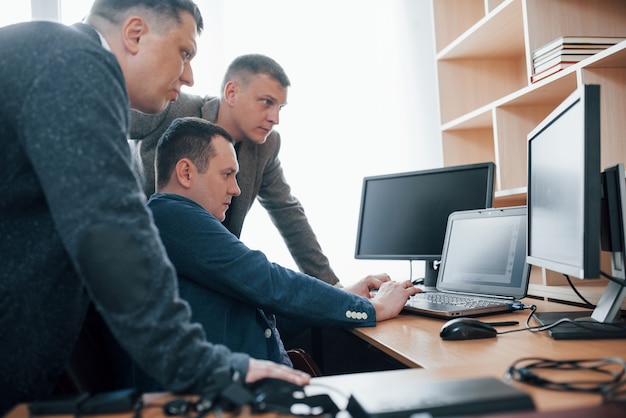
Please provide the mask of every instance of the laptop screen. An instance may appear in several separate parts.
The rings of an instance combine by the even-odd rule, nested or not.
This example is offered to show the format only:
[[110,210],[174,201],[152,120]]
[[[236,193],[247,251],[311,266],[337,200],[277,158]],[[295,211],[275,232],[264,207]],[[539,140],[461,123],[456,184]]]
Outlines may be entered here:
[[526,208],[522,207],[456,212],[450,215],[447,226],[443,257],[439,272],[437,286],[439,290],[520,298],[525,296],[528,284],[528,266],[526,262]]

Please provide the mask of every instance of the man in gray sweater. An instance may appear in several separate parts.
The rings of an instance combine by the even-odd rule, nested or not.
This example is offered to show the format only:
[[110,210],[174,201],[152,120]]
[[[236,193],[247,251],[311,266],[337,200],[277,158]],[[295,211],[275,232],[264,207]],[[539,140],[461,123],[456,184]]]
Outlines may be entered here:
[[0,28],[0,173],[0,355],[0,416],[17,403],[32,401],[48,395],[71,356],[89,303],[94,305],[121,346],[152,376],[169,390],[196,392],[204,390],[216,368],[230,367],[233,378],[250,382],[263,377],[278,377],[304,385],[309,376],[275,363],[257,360],[207,341],[200,326],[191,323],[189,305],[179,298],[174,272],[145,205],[145,199],[132,169],[127,140],[130,107],[149,114],[163,111],[169,101],[176,100],[182,86],[194,84],[190,61],[196,53],[196,38],[204,26],[198,8],[191,0],[96,0],[85,23],[70,26],[49,22],[29,22]]
[[148,198],[155,190],[154,158],[156,145],[161,135],[177,117],[199,117],[223,127],[234,138],[240,171],[237,178],[242,193],[234,198],[223,224],[236,236],[240,237],[245,218],[256,198],[267,211],[272,221],[279,231],[300,271],[336,286],[339,282],[309,223],[304,210],[298,199],[292,195],[291,189],[284,176],[279,156],[281,137],[273,128],[279,123],[279,112],[286,103],[290,82],[282,67],[274,59],[258,54],[248,54],[236,58],[230,65],[224,77],[221,97],[202,97],[184,94],[159,115],[148,115],[137,112],[131,112],[131,145],[137,170],[142,176],[144,191]]

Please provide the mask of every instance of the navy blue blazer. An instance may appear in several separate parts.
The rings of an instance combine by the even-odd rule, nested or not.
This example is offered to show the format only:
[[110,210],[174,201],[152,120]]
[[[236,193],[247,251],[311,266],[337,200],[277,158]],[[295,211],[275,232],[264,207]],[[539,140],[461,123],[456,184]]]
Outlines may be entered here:
[[279,343],[272,320],[273,314],[312,325],[348,328],[360,326],[376,326],[375,309],[368,299],[352,294],[307,275],[270,262],[262,252],[249,249],[213,216],[196,203],[184,197],[172,194],[155,194],[148,202],[169,257],[176,269],[179,280],[180,296],[190,304],[192,311],[192,320],[201,323],[209,341],[226,345],[233,350],[247,353],[256,358],[283,362]]

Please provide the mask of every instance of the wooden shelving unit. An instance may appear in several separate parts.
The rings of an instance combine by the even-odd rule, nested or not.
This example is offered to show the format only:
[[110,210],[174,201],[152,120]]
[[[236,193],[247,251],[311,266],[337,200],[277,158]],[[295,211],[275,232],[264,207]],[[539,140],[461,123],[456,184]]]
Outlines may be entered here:
[[[535,83],[531,83],[533,51],[561,36],[599,36],[626,37],[626,0],[433,0],[433,8],[443,156],[445,166],[491,161],[496,162],[496,206],[524,205],[526,201],[527,163],[527,134],[581,84],[599,84],[601,88],[601,121],[602,143],[601,167],[607,167],[626,160],[626,46],[625,41]],[[533,269],[529,294],[574,302],[580,301],[561,276],[549,271]],[[607,282],[603,279],[595,281],[575,281],[576,287],[593,301]],[[606,257],[602,267],[610,272],[610,264]]]

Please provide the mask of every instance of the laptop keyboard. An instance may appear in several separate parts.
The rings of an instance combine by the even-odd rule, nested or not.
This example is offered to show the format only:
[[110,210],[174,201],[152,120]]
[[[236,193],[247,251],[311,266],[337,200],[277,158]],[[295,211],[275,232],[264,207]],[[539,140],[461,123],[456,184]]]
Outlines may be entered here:
[[410,306],[412,302],[424,301],[442,305],[453,305],[459,307],[465,308],[482,307],[499,306],[507,302],[479,298],[475,297],[433,292],[429,292],[425,293],[419,293],[413,296],[407,301],[407,305]]

